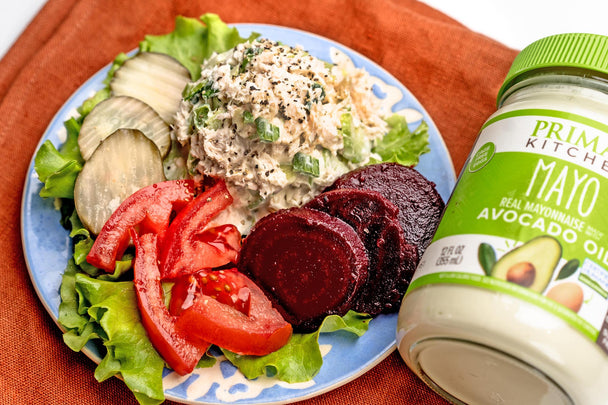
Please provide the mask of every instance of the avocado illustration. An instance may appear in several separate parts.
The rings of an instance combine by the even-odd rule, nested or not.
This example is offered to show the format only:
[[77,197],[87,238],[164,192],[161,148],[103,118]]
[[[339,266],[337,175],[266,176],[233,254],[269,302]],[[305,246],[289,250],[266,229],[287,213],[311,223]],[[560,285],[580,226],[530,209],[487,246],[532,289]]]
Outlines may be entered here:
[[547,235],[544,235],[533,238],[522,245],[508,252],[499,259],[493,267],[491,274],[494,277],[512,282],[540,293],[546,288],[552,277],[554,270],[561,259],[562,251],[562,247],[558,240],[551,236]]

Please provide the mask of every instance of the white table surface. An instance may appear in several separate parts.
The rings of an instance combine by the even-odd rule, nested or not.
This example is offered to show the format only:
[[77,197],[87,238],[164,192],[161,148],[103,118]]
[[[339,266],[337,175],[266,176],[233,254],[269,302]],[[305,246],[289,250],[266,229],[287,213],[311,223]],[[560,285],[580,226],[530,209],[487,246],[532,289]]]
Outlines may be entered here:
[[[548,35],[565,32],[587,32],[608,35],[608,0],[512,0],[508,1],[490,0],[424,0],[422,1],[456,19],[473,30],[484,34],[512,48],[521,49],[535,40]],[[47,0],[0,0],[0,59],[7,51]]]

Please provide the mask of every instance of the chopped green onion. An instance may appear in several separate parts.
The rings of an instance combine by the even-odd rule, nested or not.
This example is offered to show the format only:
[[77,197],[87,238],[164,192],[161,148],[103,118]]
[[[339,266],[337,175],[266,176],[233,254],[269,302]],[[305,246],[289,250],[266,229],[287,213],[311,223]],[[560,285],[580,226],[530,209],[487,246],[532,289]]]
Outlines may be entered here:
[[246,124],[250,124],[254,123],[254,119],[253,114],[249,111],[245,110],[242,115],[243,121]]
[[189,83],[187,84],[182,92],[182,96],[184,100],[189,100],[197,93],[202,89],[205,84],[204,82],[200,82],[195,84]]
[[[316,82],[312,84],[312,89],[321,88],[320,101],[322,101],[325,99],[326,95],[324,88],[322,85]],[[315,98],[314,102],[319,102],[319,100]]]
[[292,166],[294,171],[316,177],[320,176],[320,171],[319,160],[314,157],[301,152],[297,152],[294,156],[292,160]]
[[286,177],[289,182],[293,182],[295,178],[296,174],[294,171],[293,166],[290,164],[281,164],[279,167],[281,171],[285,174]]
[[217,93],[217,90],[213,89],[213,81],[208,81],[202,82],[203,81],[193,84],[187,84],[182,93],[183,100],[190,101],[195,104],[199,101],[200,97],[207,98],[212,96]]
[[218,110],[221,106],[222,108],[222,103],[218,97],[214,96],[208,99],[210,106],[212,110]]
[[239,73],[243,73],[253,57],[259,54],[263,51],[263,48],[259,47],[250,47],[252,48],[247,48],[244,52],[244,56],[242,62],[240,66]]
[[322,103],[326,96],[326,94],[324,88],[320,83],[314,82],[311,87],[311,90],[317,89],[321,89],[321,94],[317,97],[311,100],[311,96],[310,91],[307,91],[305,96],[304,103],[304,108],[309,112],[312,107],[313,103],[317,104]]
[[259,194],[259,191],[251,191],[250,189],[251,197],[252,197],[250,202],[248,203],[247,208],[251,210],[253,210],[257,208],[264,202],[264,198]]
[[210,107],[206,104],[205,104],[200,107],[196,108],[193,112],[193,123],[195,127],[195,128],[199,129],[207,126],[207,122],[210,110]]
[[270,123],[265,119],[261,117],[257,117],[254,121],[256,128],[256,132],[260,141],[265,142],[274,142],[279,138],[280,134],[280,128]]

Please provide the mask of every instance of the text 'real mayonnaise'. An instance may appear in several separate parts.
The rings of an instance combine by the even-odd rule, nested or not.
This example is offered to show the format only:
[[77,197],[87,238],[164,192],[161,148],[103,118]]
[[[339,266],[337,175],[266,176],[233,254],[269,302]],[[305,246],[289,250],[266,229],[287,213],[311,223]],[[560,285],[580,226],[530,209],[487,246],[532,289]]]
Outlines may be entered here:
[[516,58],[498,95],[498,110],[484,124],[456,185],[432,242],[425,252],[401,306],[397,331],[398,349],[408,366],[441,395],[455,404],[579,404],[583,405],[608,404],[608,37],[588,34],[562,34],[541,39],[526,47]]

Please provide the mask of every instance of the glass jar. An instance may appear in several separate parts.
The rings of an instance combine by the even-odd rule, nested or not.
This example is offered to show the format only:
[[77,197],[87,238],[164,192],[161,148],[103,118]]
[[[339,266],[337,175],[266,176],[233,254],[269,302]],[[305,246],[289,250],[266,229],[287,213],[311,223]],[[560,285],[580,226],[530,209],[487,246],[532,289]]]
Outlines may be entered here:
[[484,124],[463,168],[432,242],[425,252],[400,308],[397,332],[398,350],[408,366],[434,390],[454,404],[608,404],[608,37],[588,34],[562,34],[541,39],[526,47],[516,58],[498,94],[498,109]]

